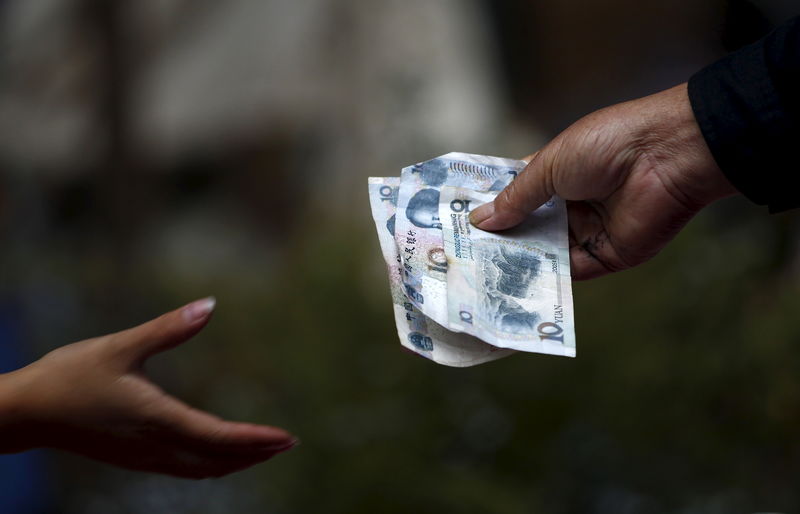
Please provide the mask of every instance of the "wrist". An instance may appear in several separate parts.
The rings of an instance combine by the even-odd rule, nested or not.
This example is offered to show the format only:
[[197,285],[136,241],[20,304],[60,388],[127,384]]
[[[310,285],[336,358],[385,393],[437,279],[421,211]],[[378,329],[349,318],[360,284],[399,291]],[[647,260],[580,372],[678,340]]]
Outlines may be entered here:
[[26,367],[22,369],[0,375],[0,453],[13,453],[28,450],[37,446],[33,432],[33,423],[27,399],[27,391],[30,387],[30,377]]
[[645,118],[641,140],[643,152],[656,163],[660,172],[666,174],[670,182],[681,194],[688,203],[695,206],[699,209],[719,199],[738,193],[717,164],[706,143],[691,106],[688,94],[687,84],[684,83],[643,99],[651,104],[645,107]]

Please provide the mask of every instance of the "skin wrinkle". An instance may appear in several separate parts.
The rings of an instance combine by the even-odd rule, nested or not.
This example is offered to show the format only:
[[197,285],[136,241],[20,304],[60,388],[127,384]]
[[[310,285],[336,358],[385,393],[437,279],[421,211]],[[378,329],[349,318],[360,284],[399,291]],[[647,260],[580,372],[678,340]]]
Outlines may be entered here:
[[[579,244],[572,224],[568,224],[568,230],[576,244],[569,247],[571,251],[574,248],[582,251],[610,273],[616,271],[593,250],[603,248],[604,244],[603,234],[607,235],[604,239],[613,245],[606,231],[602,229],[593,235],[586,235],[582,237],[583,241]],[[546,183],[548,187],[547,192],[550,196],[559,193],[554,188],[555,177],[564,166],[559,166],[561,153],[564,146],[565,138],[561,137],[552,142],[553,156],[550,173],[545,173],[545,178],[550,178]],[[606,219],[607,214],[593,202],[587,201],[586,205],[592,209],[597,217],[602,220]],[[601,133],[593,131],[596,138],[594,142],[597,146],[601,146]],[[614,190],[609,197],[623,184],[624,180],[617,180]],[[534,155],[534,159],[542,153],[538,152]],[[585,134],[587,140],[592,132]],[[618,252],[613,251],[618,257]],[[531,164],[535,164],[532,159]],[[604,225],[603,220],[600,225]],[[624,263],[624,259],[619,260]]]
[[[605,228],[614,222],[604,204],[616,195],[625,182],[626,175],[622,173],[616,173],[613,189],[610,193],[597,200],[586,200],[582,202],[589,207],[600,221],[601,229],[593,235],[586,235],[583,242],[580,246],[584,251],[599,263],[609,272],[613,272],[632,267],[617,249],[611,236]],[[613,265],[593,250],[602,250],[606,239],[615,257],[622,263],[622,267]],[[608,141],[609,148],[601,150],[601,155],[608,153],[618,156],[620,152],[614,152],[610,149],[613,148],[612,141]],[[620,159],[624,163],[635,158],[628,152]],[[610,168],[626,169],[623,164],[615,164]],[[563,147],[563,144],[558,146]]]
[[[606,271],[610,273],[614,272],[619,270],[611,266],[606,262],[594,253],[594,249],[603,249],[602,239],[600,239],[602,233],[597,235],[594,242],[588,240],[581,245],[581,249],[585,251],[588,255],[595,259]],[[596,243],[600,243],[599,245]]]
[[[644,169],[640,173],[651,173],[655,175],[666,192],[680,205],[687,211],[693,213],[699,211],[700,207],[696,201],[692,201],[690,197],[676,184],[674,179],[669,174],[665,173],[665,168],[669,168],[669,164],[675,157],[673,152],[660,142],[653,142],[648,146],[641,148],[640,161],[645,163]],[[672,155],[673,159],[664,159],[660,158],[654,148],[652,147],[664,147],[665,152]]]
[[[555,175],[559,173],[559,168],[558,163],[561,162],[560,156],[563,145],[563,138],[557,138],[551,146],[553,147],[552,151],[553,155],[549,170],[545,172],[545,180],[546,194],[550,197],[559,194],[555,187],[556,182]],[[539,156],[543,152],[537,152],[534,156]]]
[[[616,258],[626,267],[631,267],[616,249],[608,233],[603,227],[609,222],[610,218],[606,210],[602,207],[601,203],[588,200],[583,203],[592,210],[594,215],[599,219],[601,229],[593,234],[585,234],[581,236],[582,242],[575,246],[604,268],[609,274],[619,270],[623,267],[613,265],[601,256],[600,252],[605,246],[607,240]],[[612,149],[616,144],[613,137],[607,139],[602,132],[595,130],[590,130],[584,132],[576,138],[587,148],[599,149],[599,155],[615,154]],[[561,170],[566,169],[563,164],[563,159],[559,159],[566,138],[560,136],[554,143],[552,173],[544,176],[555,176]],[[602,199],[606,200],[613,196],[625,182],[625,177],[617,173],[613,181],[613,190]],[[631,158],[626,155],[621,159],[624,163]],[[623,165],[619,164],[611,167],[624,169]],[[551,189],[547,192],[554,191],[551,178]],[[570,230],[575,233],[570,224]],[[579,237],[575,237],[576,243]]]
[[[520,186],[518,181],[514,180],[494,201],[499,202],[501,210],[515,213],[521,216],[529,214],[525,209],[516,207],[519,205],[530,205],[532,202],[532,192],[528,192]],[[545,192],[548,198],[556,194],[552,186],[553,184],[552,176],[554,172],[554,167],[552,164],[548,169],[545,165],[547,161],[544,158],[543,151],[538,151],[531,156],[531,159],[526,167],[533,169],[538,163],[542,162],[542,170]],[[525,201],[516,201],[519,195],[525,196]]]
[[[609,269],[607,265],[600,259],[595,255],[594,255],[590,249],[582,245],[580,245],[573,248],[580,251],[589,256],[590,259],[597,263],[608,273],[614,272],[610,269]],[[587,274],[587,276],[581,278],[592,278],[596,274]]]
[[652,237],[651,220],[645,214],[643,217],[631,216],[624,212],[620,212],[618,205],[624,205],[631,202],[631,196],[637,199],[650,196],[650,187],[645,184],[636,189],[626,191],[618,190],[606,200],[604,207],[617,215],[608,214],[604,224],[605,230],[610,234],[618,234],[621,241],[611,240],[616,259],[624,265],[616,271],[631,268],[648,260],[654,254],[648,249],[642,250],[640,246],[623,242],[632,239],[636,241],[640,239],[642,234],[647,234],[647,237]]
[[517,207],[517,203],[523,203],[515,200],[518,195],[525,194],[520,192],[520,187],[516,185],[516,181],[512,181],[496,199],[494,200],[497,207],[501,212],[512,213],[520,217],[521,217],[527,214],[524,210]]
[[[607,230],[605,229],[606,223],[601,221],[601,228],[593,235],[587,235],[580,246],[591,256],[599,262],[604,268],[610,272],[614,272],[631,266],[622,256],[615,246]],[[599,253],[606,248],[606,242],[608,242],[608,246],[617,260],[623,264],[623,266],[617,266],[611,263],[610,260],[602,258]],[[599,219],[607,218],[607,213],[604,217],[603,209],[601,205],[594,202],[586,202],[587,206],[591,208]]]
[[736,192],[719,169],[706,146],[690,105],[686,83],[656,94],[596,111],[578,120],[531,157],[530,163],[508,189],[508,194],[499,194],[493,214],[479,223],[490,230],[506,229],[518,223],[526,213],[556,194],[567,201],[568,229],[574,279],[585,279],[633,267],[648,260],[658,253],[702,207]]
[[[603,139],[599,135],[603,133],[595,129],[594,134],[599,136],[591,142],[596,146],[591,150],[599,156],[613,154],[612,161],[621,161],[612,165],[611,169],[629,170],[633,173],[652,173],[658,180],[663,190],[669,194],[675,202],[689,212],[695,213],[697,208],[689,203],[688,196],[683,193],[671,179],[665,179],[662,169],[663,163],[655,149],[660,149],[668,155],[675,155],[661,138],[654,138],[651,131],[629,130],[634,135],[631,142],[614,152],[616,132],[609,131],[610,137]],[[585,251],[611,271],[615,268],[608,259],[604,260],[599,252],[604,246],[596,244],[602,241],[603,231],[611,249],[624,267],[632,267],[636,264],[628,260],[624,252],[619,251],[607,229],[590,237],[586,238],[583,244]],[[601,218],[603,227],[617,225],[604,207],[602,201],[608,201],[615,196],[628,177],[626,173],[617,172],[617,183],[613,191],[600,202],[587,201]],[[647,260],[651,255],[645,253],[639,261]],[[642,172],[640,163],[644,163],[646,169]],[[685,222],[678,220],[681,227]],[[601,162],[603,157],[597,157]]]

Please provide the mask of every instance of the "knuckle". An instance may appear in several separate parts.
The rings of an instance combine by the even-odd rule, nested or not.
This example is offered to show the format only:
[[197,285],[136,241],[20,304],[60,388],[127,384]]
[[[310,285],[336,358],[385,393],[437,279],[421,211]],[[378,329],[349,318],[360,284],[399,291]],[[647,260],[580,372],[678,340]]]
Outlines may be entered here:
[[494,200],[494,207],[496,211],[505,212],[509,210],[510,206],[510,198],[513,194],[512,191],[515,187],[515,182],[511,182],[500,194],[498,194]]
[[495,209],[502,212],[512,213],[521,209],[519,205],[522,200],[522,196],[520,183],[522,182],[522,176],[520,176],[506,187],[495,199]]
[[225,443],[227,431],[224,425],[218,425],[216,426],[208,428],[203,436],[203,440],[208,444],[215,446]]
[[497,197],[496,202],[496,209],[507,214],[518,214],[525,213],[528,209],[535,195],[531,180],[526,180],[526,176],[521,175],[504,190],[502,194]]

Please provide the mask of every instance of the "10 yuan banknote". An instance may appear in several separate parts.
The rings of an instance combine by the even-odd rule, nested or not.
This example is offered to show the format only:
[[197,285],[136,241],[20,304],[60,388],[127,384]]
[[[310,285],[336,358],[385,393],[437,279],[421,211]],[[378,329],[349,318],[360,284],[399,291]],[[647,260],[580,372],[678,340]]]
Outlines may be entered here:
[[433,159],[406,167],[401,171],[396,220],[395,237],[402,263],[402,277],[404,289],[409,299],[421,312],[443,326],[448,326],[447,299],[447,260],[443,250],[442,223],[439,213],[439,199],[441,187],[458,186],[481,191],[501,191],[524,168],[525,162],[515,160],[453,152]]
[[471,210],[494,199],[498,193],[446,186],[441,189],[439,206],[443,229],[444,251],[448,261],[447,283],[448,329],[471,334],[494,346],[516,350],[574,357],[576,353],[567,228],[566,207],[562,199],[555,197],[532,213],[516,227],[499,233],[485,232],[471,225],[468,218]]
[[526,165],[524,161],[460,153],[452,153],[402,169],[401,177],[369,178],[372,212],[388,271],[398,333],[402,344],[417,353],[442,364],[467,366],[500,358],[517,350],[575,357],[575,341],[565,203],[556,196],[532,213],[517,227],[498,233],[483,232],[469,224],[468,214],[480,205],[493,200]]
[[388,272],[390,289],[397,331],[401,344],[408,349],[424,357],[444,365],[462,367],[475,365],[504,357],[515,352],[490,345],[473,336],[450,331],[427,317],[410,302],[404,292],[401,276],[402,266],[394,236],[395,232],[397,199],[400,180],[398,177],[371,177],[369,181],[369,194],[372,213],[378,235],[380,245]]

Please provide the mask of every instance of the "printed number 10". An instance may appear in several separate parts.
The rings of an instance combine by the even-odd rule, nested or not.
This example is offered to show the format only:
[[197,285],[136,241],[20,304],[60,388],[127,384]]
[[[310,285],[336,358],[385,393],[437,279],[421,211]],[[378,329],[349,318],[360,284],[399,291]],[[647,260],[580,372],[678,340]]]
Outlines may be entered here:
[[551,322],[545,322],[538,325],[538,329],[540,340],[548,340],[557,341],[563,344],[563,330],[560,326],[555,323]]
[[394,190],[391,186],[384,185],[379,188],[379,192],[382,201],[390,200],[388,201],[394,200]]

